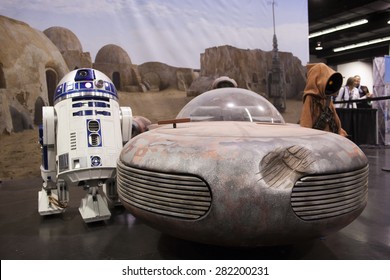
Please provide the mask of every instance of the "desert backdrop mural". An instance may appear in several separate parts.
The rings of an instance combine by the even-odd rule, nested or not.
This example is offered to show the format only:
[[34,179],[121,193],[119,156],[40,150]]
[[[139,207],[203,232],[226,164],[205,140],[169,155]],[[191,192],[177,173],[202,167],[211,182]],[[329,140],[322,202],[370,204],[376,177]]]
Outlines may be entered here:
[[182,107],[194,97],[208,90],[215,79],[221,76],[228,76],[237,82],[238,87],[251,90],[269,99],[280,111],[288,122],[297,122],[300,114],[301,96],[305,82],[305,69],[308,59],[307,1],[249,1],[117,1],[83,1],[42,1],[38,3],[18,0],[3,2],[0,11],[0,137],[1,142],[0,179],[39,176],[40,154],[37,128],[42,121],[42,106],[53,106],[53,95],[57,84],[65,74],[74,69],[85,67],[91,67],[103,72],[112,80],[119,92],[121,106],[131,106],[134,115],[142,115],[154,122],[175,117]]

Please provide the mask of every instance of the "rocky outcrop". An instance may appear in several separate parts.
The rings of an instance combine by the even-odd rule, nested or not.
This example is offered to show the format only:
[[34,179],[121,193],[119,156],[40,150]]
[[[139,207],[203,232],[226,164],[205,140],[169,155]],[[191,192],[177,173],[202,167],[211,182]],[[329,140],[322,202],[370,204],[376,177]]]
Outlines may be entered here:
[[[235,80],[240,88],[244,88],[249,89],[267,97],[269,96],[270,86],[270,76],[272,73],[272,52],[267,52],[257,49],[253,50],[245,49],[241,49],[226,45],[217,47],[207,48],[201,56],[200,82],[194,82],[186,94],[193,96],[201,93],[206,89],[210,87],[213,80],[221,76],[227,76]],[[282,86],[287,98],[291,98],[297,96],[303,91],[305,84],[305,69],[298,58],[287,52],[278,52],[279,57],[284,76],[283,81],[281,81]],[[206,85],[207,81],[211,84]]]

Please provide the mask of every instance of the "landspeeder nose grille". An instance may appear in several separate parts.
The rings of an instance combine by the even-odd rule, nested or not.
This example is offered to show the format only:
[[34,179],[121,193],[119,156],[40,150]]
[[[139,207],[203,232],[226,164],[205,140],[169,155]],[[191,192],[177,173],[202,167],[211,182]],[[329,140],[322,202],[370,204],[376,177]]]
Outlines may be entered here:
[[316,220],[335,217],[351,212],[358,209],[363,209],[366,204],[368,189],[368,172],[369,170],[368,165],[361,169],[345,173],[321,175],[305,176],[298,180],[293,188],[291,198],[291,204],[294,212],[303,220]]
[[207,183],[198,177],[190,174],[183,175],[179,174],[172,174],[141,169],[130,167],[123,164],[119,160],[117,166],[117,175],[118,193],[122,203],[151,212],[166,216],[189,220],[194,220],[199,218],[206,214],[211,205],[211,193]]

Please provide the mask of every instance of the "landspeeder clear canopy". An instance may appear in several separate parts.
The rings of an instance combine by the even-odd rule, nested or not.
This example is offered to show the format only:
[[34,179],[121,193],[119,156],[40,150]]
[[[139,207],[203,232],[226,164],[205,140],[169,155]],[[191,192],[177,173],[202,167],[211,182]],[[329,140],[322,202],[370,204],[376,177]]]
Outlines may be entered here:
[[284,124],[285,122],[282,116],[279,112],[267,99],[256,93],[242,88],[220,88],[208,91],[194,98],[181,110],[177,116],[177,118],[189,118],[193,121],[237,121],[260,122],[267,123]]

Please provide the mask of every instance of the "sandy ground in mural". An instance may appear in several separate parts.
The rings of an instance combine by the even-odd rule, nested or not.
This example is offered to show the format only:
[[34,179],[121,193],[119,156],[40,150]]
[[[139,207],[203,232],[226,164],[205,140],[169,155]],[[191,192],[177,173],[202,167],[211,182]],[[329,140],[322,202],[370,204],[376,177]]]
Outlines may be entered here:
[[[40,177],[41,153],[38,136],[38,128],[8,135],[0,135],[0,180],[8,180],[33,177]],[[133,115],[139,115],[147,117],[154,123],[160,120],[175,118],[181,108],[192,99],[187,97],[185,92],[176,90],[169,89],[161,92],[134,93],[120,92],[120,106],[130,106],[133,111]],[[283,115],[286,122],[293,123],[297,123],[301,110],[302,103],[301,100],[288,100],[286,112]]]

